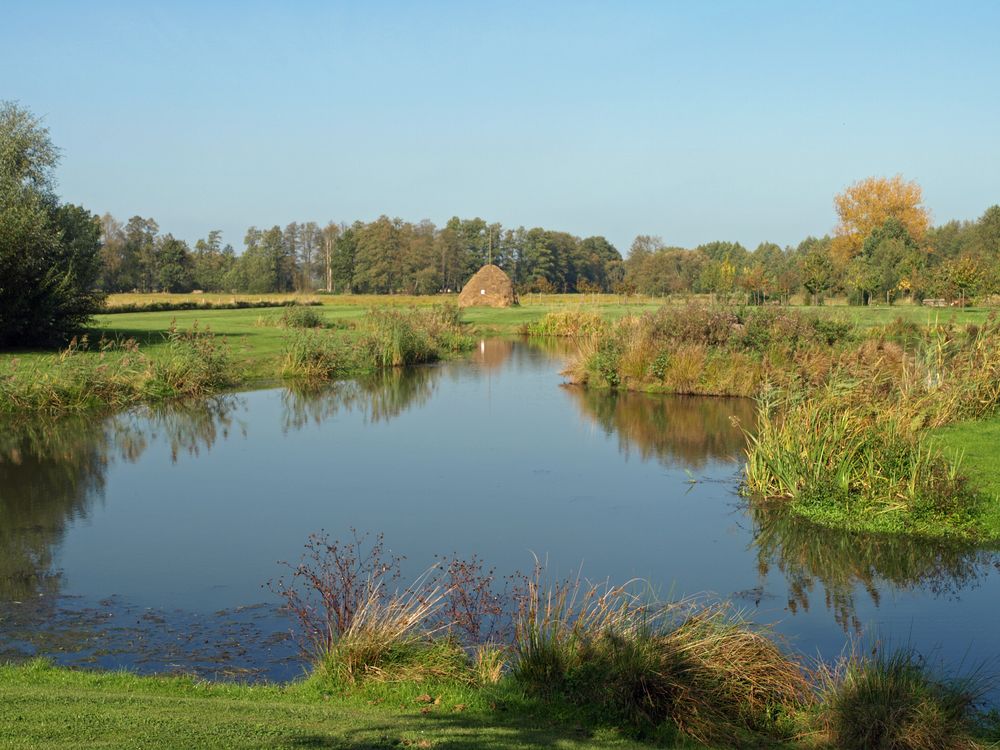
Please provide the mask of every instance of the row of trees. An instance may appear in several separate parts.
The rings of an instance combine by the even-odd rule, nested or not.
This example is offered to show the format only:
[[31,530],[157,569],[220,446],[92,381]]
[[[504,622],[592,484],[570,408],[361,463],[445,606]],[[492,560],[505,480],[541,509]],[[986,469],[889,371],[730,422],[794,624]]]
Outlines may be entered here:
[[583,238],[543,228],[510,229],[478,219],[452,219],[440,228],[427,221],[414,224],[382,215],[376,221],[347,224],[305,222],[247,231],[241,255],[215,231],[191,246],[160,229],[153,219],[135,216],[123,224],[108,214],[99,219],[84,208],[59,202],[52,179],[59,155],[42,123],[28,111],[10,102],[0,104],[0,347],[58,340],[80,329],[108,292],[129,291],[328,291],[370,293],[431,293],[458,289],[483,263],[494,262],[507,272],[521,291],[683,293],[741,295],[758,302],[803,291],[814,299],[826,294],[846,294],[856,303],[912,297],[963,298],[1000,292],[1000,206],[991,206],[978,220],[932,226],[918,184],[899,178],[870,178],[854,184],[834,199],[839,220],[832,236],[807,238],[793,248],[764,242],[752,251],[735,242],[713,242],[690,249],[668,246],[657,237],[637,236],[627,260],[602,236]]
[[197,241],[193,248],[169,234],[161,235],[156,221],[136,216],[123,224],[108,214],[101,218],[103,244],[101,252],[103,270],[99,284],[104,291],[238,291],[251,293],[325,290],[337,292],[426,294],[459,289],[480,266],[490,261],[502,267],[522,290],[557,291],[612,291],[625,279],[621,254],[603,237],[578,238],[567,233],[543,229],[506,229],[478,218],[469,220],[454,218],[439,228],[427,220],[416,224],[383,216],[371,222],[347,224],[305,222],[267,229],[252,227],[245,234],[243,254],[237,255],[231,245],[223,245],[218,230]]
[[633,243],[627,261],[603,236],[579,238],[567,233],[540,228],[507,229],[480,219],[452,219],[440,228],[427,221],[414,224],[383,216],[374,221],[348,224],[304,222],[247,231],[240,256],[214,231],[191,247],[169,234],[160,235],[155,221],[135,216],[123,225],[107,214],[102,219],[102,289],[109,292],[134,290],[272,292],[327,290],[335,292],[426,294],[458,289],[482,265],[490,260],[506,270],[520,291],[590,292],[595,291],[636,292],[653,295],[696,293],[739,296],[758,302],[803,293],[814,301],[825,295],[846,295],[855,303],[929,297],[953,299],[1000,292],[1000,206],[992,206],[976,222],[951,222],[932,228],[918,184],[897,178],[870,178],[855,184],[834,198],[839,220],[832,236],[809,237],[793,247],[764,242],[751,251],[736,242],[715,241],[690,249],[666,245],[660,238],[641,234]]
[[891,303],[902,298],[931,298],[960,299],[980,295],[1000,294],[1000,206],[990,206],[977,221],[952,221],[934,228],[923,204],[919,185],[896,178],[870,178],[854,184],[834,199],[840,221],[831,236],[807,238],[795,246],[783,247],[764,242],[751,251],[737,243],[713,242],[690,249],[666,246],[659,237],[639,236],[633,244],[625,265],[624,289],[648,294],[709,293],[740,296],[759,302],[803,292],[813,301],[825,295],[845,295],[855,304],[866,304],[874,300]]

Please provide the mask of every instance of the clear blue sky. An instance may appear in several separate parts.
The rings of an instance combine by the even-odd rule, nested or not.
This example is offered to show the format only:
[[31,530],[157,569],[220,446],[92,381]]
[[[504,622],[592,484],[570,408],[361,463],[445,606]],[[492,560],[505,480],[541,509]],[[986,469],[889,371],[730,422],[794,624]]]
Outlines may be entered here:
[[788,244],[833,229],[832,196],[859,177],[900,173],[919,182],[935,221],[975,217],[1000,198],[1000,2],[648,2],[262,3],[26,2],[7,0],[0,11],[0,99],[14,99],[44,118],[65,157],[58,173],[62,198],[120,218],[152,215],[164,230],[191,241],[217,227],[240,250],[245,228],[309,220],[369,220],[381,214],[442,223],[453,215],[606,236],[624,252],[637,233],[660,234],[668,243],[689,246],[715,239]]

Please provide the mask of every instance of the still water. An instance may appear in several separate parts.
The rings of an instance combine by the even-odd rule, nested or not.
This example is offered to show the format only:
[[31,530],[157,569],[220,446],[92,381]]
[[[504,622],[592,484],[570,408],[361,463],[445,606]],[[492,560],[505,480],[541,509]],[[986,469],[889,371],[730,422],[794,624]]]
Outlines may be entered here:
[[991,551],[830,532],[746,507],[738,493],[744,427],[754,424],[750,401],[592,392],[563,385],[561,351],[516,341],[489,340],[466,362],[452,362],[305,393],[280,388],[228,395],[173,410],[141,410],[107,418],[0,425],[0,660],[45,652],[66,663],[280,679],[302,672],[285,620],[265,584],[282,573],[279,561],[297,561],[309,535],[320,530],[344,539],[352,528],[382,533],[393,552],[405,555],[408,574],[420,573],[440,554],[477,555],[503,574],[531,568],[535,554],[554,572],[620,582],[639,576],[673,597],[702,594],[730,599],[753,619],[774,624],[802,652],[834,657],[858,634],[914,645],[953,664],[993,660],[1000,651],[1000,556]]

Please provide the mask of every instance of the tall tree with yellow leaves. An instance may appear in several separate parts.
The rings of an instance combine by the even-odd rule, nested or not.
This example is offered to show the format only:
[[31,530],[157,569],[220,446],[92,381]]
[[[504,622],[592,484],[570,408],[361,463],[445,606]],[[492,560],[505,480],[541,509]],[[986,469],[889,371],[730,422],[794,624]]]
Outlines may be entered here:
[[871,177],[855,183],[834,198],[835,207],[840,221],[834,230],[833,253],[839,261],[846,262],[860,252],[866,239],[889,219],[895,219],[899,221],[913,240],[920,244],[930,225],[930,214],[922,204],[922,189],[915,181],[905,182],[900,174],[891,178]]

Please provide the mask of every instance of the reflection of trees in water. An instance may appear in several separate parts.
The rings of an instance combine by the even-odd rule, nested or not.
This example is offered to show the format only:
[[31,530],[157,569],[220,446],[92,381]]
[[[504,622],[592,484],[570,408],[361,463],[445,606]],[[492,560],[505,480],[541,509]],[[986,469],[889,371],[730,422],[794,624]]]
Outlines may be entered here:
[[678,463],[697,468],[712,460],[736,460],[745,449],[745,439],[740,429],[733,424],[733,417],[746,426],[752,426],[754,419],[754,403],[746,399],[681,396],[659,396],[640,393],[607,391],[569,386],[564,389],[576,403],[582,413],[595,422],[608,434],[617,433],[621,452],[628,454],[636,449],[644,460],[655,458],[666,464]]
[[169,442],[172,461],[176,462],[182,451],[192,456],[199,456],[202,450],[208,451],[218,440],[227,440],[235,427],[245,436],[247,426],[235,416],[241,402],[236,396],[231,395],[212,398],[184,408],[157,409],[145,410],[138,415],[146,422],[151,438],[163,437]]
[[437,381],[442,371],[440,367],[417,367],[388,369],[354,381],[341,381],[315,388],[300,386],[286,389],[282,396],[284,410],[283,423],[284,430],[299,429],[310,423],[318,424],[335,416],[342,411],[360,411],[368,422],[375,423],[391,420],[410,408],[427,402],[434,392]]
[[876,606],[881,603],[880,586],[886,584],[902,589],[922,588],[937,596],[955,597],[963,589],[974,586],[998,565],[998,555],[993,551],[901,536],[869,534],[839,531],[816,525],[776,508],[758,507],[749,509],[754,525],[754,544],[757,549],[759,570],[762,578],[774,564],[788,580],[790,611],[809,610],[811,593],[818,583],[822,588],[825,606],[833,611],[836,621],[846,630],[860,631],[861,623],[856,613],[855,589],[861,586]]
[[231,395],[187,405],[136,411],[107,418],[68,418],[10,422],[0,425],[0,601],[21,601],[28,597],[59,592],[59,577],[53,566],[54,551],[63,538],[68,522],[88,516],[95,502],[103,496],[107,467],[116,460],[134,462],[143,454],[152,440],[161,435],[168,441],[174,461],[182,450],[196,454],[209,447],[221,436],[228,434],[238,399]]
[[59,582],[52,569],[53,548],[61,541],[66,522],[74,518],[85,517],[93,500],[102,495],[107,458],[103,425],[74,420],[56,427],[36,422],[21,428],[4,424],[0,432],[0,600],[22,601],[34,594],[52,593],[58,590]]

